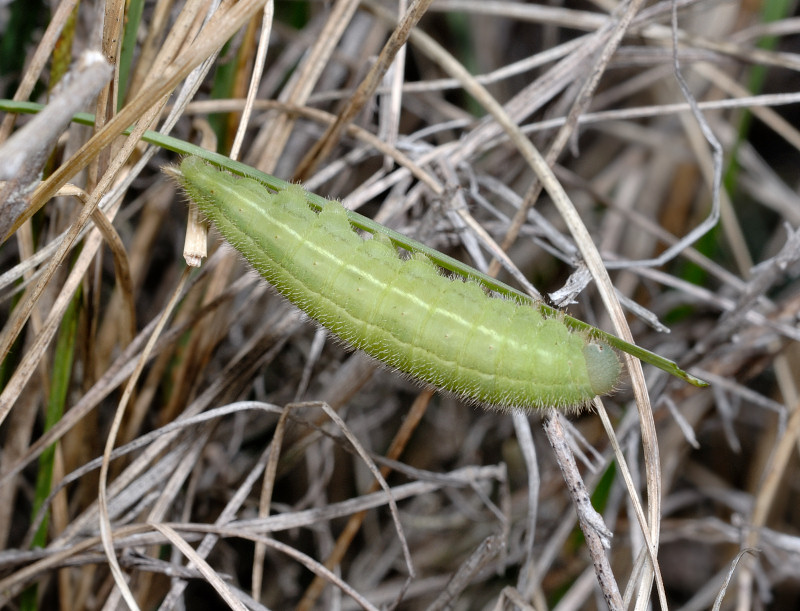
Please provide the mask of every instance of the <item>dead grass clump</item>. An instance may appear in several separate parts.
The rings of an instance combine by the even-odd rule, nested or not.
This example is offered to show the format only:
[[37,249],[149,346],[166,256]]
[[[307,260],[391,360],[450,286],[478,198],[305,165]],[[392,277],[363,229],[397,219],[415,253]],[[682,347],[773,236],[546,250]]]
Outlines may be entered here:
[[[485,609],[699,608],[787,609],[800,607],[798,468],[798,160],[797,23],[780,4],[766,3],[764,16],[747,4],[704,2],[557,5],[494,1],[280,3],[62,2],[16,2],[0,7],[0,105],[0,236],[0,542],[0,606],[24,609],[320,608]],[[584,416],[488,412],[423,389],[330,340],[248,271],[234,251],[211,237],[211,254],[198,271],[185,266],[180,255],[188,210],[162,167],[175,161],[185,140],[328,196],[527,291],[536,287],[572,315],[673,360],[712,385],[700,390],[631,358],[622,388]],[[89,128],[69,119],[86,110]]]

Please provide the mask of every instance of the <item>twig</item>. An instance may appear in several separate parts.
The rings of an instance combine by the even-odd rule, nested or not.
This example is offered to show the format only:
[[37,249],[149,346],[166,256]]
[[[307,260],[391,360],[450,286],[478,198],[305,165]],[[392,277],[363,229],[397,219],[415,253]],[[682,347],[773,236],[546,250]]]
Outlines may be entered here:
[[602,516],[593,508],[588,491],[585,486],[579,472],[571,450],[565,437],[561,420],[564,416],[560,412],[552,411],[549,417],[543,418],[543,427],[553,450],[577,512],[580,525],[585,537],[588,549],[593,561],[596,575],[604,597],[610,609],[615,611],[623,609],[622,599],[605,552],[610,546],[611,533],[604,524]]

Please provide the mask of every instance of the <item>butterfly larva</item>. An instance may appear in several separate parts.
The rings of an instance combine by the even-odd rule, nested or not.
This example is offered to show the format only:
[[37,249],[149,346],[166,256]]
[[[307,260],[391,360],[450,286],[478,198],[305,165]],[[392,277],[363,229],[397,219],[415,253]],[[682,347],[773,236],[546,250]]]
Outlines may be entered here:
[[584,332],[570,330],[559,317],[545,317],[536,308],[507,299],[488,296],[478,283],[448,278],[426,257],[418,254],[404,261],[388,240],[361,238],[351,226],[343,206],[330,200],[318,214],[309,207],[304,190],[296,185],[274,195],[256,180],[236,178],[209,165],[197,157],[186,157],[180,166],[179,179],[188,195],[221,233],[281,294],[350,345],[411,376],[478,403],[503,408],[580,408],[596,396],[613,391],[620,374],[620,362],[610,346]]

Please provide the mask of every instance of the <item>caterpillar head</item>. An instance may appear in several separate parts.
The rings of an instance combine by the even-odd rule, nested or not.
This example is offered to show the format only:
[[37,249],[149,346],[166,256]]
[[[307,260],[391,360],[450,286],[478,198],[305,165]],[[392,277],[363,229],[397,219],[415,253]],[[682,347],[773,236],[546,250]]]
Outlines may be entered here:
[[589,379],[592,389],[597,395],[604,395],[609,393],[615,388],[621,374],[621,364],[614,350],[606,344],[592,339],[583,347],[583,352],[586,363]]

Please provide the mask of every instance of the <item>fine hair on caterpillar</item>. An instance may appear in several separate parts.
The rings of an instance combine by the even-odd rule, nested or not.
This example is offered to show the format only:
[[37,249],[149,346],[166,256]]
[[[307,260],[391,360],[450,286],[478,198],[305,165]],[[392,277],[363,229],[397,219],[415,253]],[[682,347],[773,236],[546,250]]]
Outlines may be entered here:
[[503,409],[553,407],[574,412],[615,388],[620,376],[620,362],[613,348],[589,332],[571,329],[559,315],[547,316],[536,307],[510,299],[488,295],[479,283],[446,276],[425,256],[417,252],[403,260],[388,238],[363,239],[353,228],[344,209],[338,202],[328,201],[318,214],[309,205],[306,192],[296,184],[275,194],[254,179],[233,177],[195,157],[186,157],[176,175],[187,194],[220,232],[277,291],[345,342],[413,378],[458,395],[469,401]]

